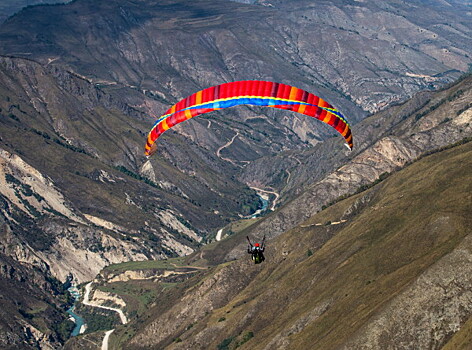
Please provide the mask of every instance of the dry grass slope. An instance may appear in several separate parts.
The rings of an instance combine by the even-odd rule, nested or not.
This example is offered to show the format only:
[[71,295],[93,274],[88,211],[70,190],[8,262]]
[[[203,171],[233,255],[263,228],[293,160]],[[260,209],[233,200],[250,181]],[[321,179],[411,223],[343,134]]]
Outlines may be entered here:
[[[269,244],[266,264],[262,267],[250,265],[246,260],[235,261],[228,269],[235,271],[235,265],[250,275],[260,268],[256,278],[227,304],[214,310],[182,333],[174,335],[180,342],[166,343],[169,349],[203,348],[240,349],[336,349],[352,342],[352,348],[357,348],[355,341],[373,321],[385,312],[403,294],[433,267],[461,244],[470,253],[464,238],[470,234],[472,204],[470,175],[472,171],[472,142],[428,156],[397,173],[367,191],[342,201],[309,219],[302,225],[280,236]],[[420,335],[433,334],[433,330],[424,328],[414,319],[421,316],[410,312],[421,303],[413,297],[405,311],[405,319],[395,320],[396,328],[379,340],[384,349],[410,342],[410,329],[402,329],[413,322],[412,332]],[[452,337],[453,331],[444,326],[438,339],[428,345],[439,349]],[[464,348],[471,345],[466,331],[460,331],[450,342]],[[461,320],[464,324],[472,311],[466,308],[462,310]],[[441,305],[431,305],[433,315],[441,314]],[[344,224],[326,225],[341,218],[348,219]],[[141,332],[141,338],[150,330],[145,328]],[[443,272],[454,267],[445,265]],[[470,329],[470,320],[464,327]]]

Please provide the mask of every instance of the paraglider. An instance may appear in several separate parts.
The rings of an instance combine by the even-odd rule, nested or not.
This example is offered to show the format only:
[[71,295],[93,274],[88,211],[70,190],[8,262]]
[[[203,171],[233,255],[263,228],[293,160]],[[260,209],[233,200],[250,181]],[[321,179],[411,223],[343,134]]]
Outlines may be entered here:
[[259,264],[263,262],[265,258],[263,253],[265,249],[265,234],[264,236],[261,244],[258,243],[252,244],[248,236],[245,237],[247,238],[249,245],[247,251],[251,256],[255,264]]
[[317,119],[331,126],[343,136],[349,149],[353,148],[353,140],[350,127],[346,119],[341,113],[320,97],[296,87],[275,82],[251,80],[252,81],[237,81],[214,86],[197,92],[183,99],[168,109],[162,116],[158,118],[148,135],[147,142],[145,146],[145,155],[149,156],[156,151],[156,141],[165,131],[182,122],[199,115],[213,111],[239,105],[245,105],[264,106],[294,111]]

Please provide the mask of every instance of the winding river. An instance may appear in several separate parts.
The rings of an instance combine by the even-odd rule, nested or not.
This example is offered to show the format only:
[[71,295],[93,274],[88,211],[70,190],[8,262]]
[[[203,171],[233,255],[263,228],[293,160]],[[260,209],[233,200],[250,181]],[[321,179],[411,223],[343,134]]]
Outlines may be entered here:
[[71,336],[76,336],[84,332],[85,330],[85,320],[74,312],[75,310],[75,305],[80,297],[80,293],[75,285],[72,285],[68,290],[70,293],[74,298],[74,304],[67,311],[67,312],[70,316],[70,318],[74,321],[75,325],[75,326],[71,334]]

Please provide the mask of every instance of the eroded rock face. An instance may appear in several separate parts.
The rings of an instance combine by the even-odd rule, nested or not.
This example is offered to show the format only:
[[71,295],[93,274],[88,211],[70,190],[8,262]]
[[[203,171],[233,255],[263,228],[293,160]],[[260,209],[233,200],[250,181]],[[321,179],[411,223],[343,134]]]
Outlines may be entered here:
[[[11,225],[12,229],[8,230],[8,234],[1,242],[5,252],[19,261],[36,266],[47,265],[55,277],[64,282],[71,272],[79,283],[93,279],[104,266],[114,263],[130,260],[146,260],[150,254],[140,243],[123,241],[113,237],[112,233],[126,232],[123,228],[101,219],[77,213],[72,204],[63,195],[50,178],[45,177],[42,173],[28,164],[20,157],[1,149],[0,154],[0,192],[5,204],[1,211],[5,219],[4,224]],[[15,228],[21,224],[21,220],[28,220],[32,226],[29,230],[23,229],[25,233],[17,232]]]

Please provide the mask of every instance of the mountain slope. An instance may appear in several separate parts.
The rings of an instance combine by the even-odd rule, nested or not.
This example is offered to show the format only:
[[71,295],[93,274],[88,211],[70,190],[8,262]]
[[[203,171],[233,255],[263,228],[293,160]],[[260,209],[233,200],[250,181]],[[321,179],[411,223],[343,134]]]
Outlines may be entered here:
[[[265,177],[268,182],[263,185],[278,188],[284,193],[300,189],[295,183],[305,182],[305,192],[297,192],[297,197],[278,211],[260,221],[252,231],[260,237],[264,234],[272,237],[298,224],[323,207],[334,201],[341,196],[352,193],[360,187],[376,180],[383,174],[392,172],[425,152],[454,143],[464,138],[472,136],[472,76],[469,75],[456,84],[437,92],[425,92],[417,94],[407,102],[392,107],[368,118],[353,127],[353,133],[358,141],[357,147],[347,159],[342,154],[342,148],[332,145],[336,140],[331,140],[306,152],[284,154],[289,161],[284,163],[282,157],[276,156],[271,159],[261,159],[248,166],[245,174],[251,178],[251,173],[259,172],[259,177]],[[281,179],[269,174],[279,174],[284,171],[289,171],[290,176],[285,175]],[[290,160],[292,156],[298,160],[298,164]],[[321,163],[320,158],[332,155]]]
[[[2,248],[0,255],[0,306],[2,313],[0,320],[0,348],[5,349],[35,349],[39,348],[58,349],[68,339],[73,326],[64,313],[65,308],[69,305],[68,295],[61,282],[54,278],[47,264],[39,262],[35,265],[28,264],[26,256],[21,256],[21,252],[18,248],[17,255],[13,257],[6,255]],[[8,237],[2,217],[0,220],[0,236],[2,241],[7,240],[10,245],[14,246],[22,243]]]
[[[420,89],[438,87],[458,77],[470,62],[470,26],[466,20],[468,7],[450,6],[443,2],[432,2],[434,10],[425,12],[424,3],[382,2],[378,5],[356,2],[321,1],[314,8],[312,2],[272,2],[272,6],[244,5],[223,1],[125,1],[104,2],[78,0],[66,5],[29,7],[0,26],[0,53],[24,58],[0,57],[0,205],[2,277],[2,307],[12,312],[0,334],[4,346],[61,346],[63,339],[57,327],[64,321],[62,296],[54,288],[72,272],[77,281],[91,280],[103,266],[127,260],[159,259],[192,252],[229,222],[256,210],[260,200],[245,184],[281,192],[280,203],[290,203],[245,232],[256,235],[266,232],[273,236],[292,228],[335,199],[371,181],[429,149],[454,142],[470,135],[470,79],[438,94],[427,92],[416,96],[414,100],[367,120],[356,129],[357,150],[347,154],[338,138],[320,143],[333,135],[315,121],[282,112],[243,108],[197,118],[161,138],[158,156],[149,161],[142,156],[143,139],[154,118],[176,100],[203,87],[230,80],[261,78],[291,83],[324,96],[349,114],[350,120],[357,123],[367,114]],[[235,269],[241,284],[225,284],[227,294],[219,297],[213,282],[225,277],[226,269],[215,279],[209,278],[206,311],[233,298],[257,272]],[[235,237],[217,246],[220,251],[204,250],[190,259],[213,263],[231,260],[242,255]],[[442,10],[453,23],[444,24]],[[20,285],[27,293],[15,294]],[[174,329],[162,335],[173,337]],[[18,298],[26,305],[17,308]],[[433,117],[424,116],[434,109]],[[326,193],[326,184],[334,189]],[[192,317],[202,315],[197,309]]]
[[[227,1],[196,1],[190,6],[187,2],[121,1],[115,4],[81,0],[65,6],[33,7],[12,18],[2,26],[2,53],[10,55],[27,55],[43,61],[66,64],[92,79],[112,81],[158,92],[169,100],[185,96],[201,87],[232,80],[270,77],[277,81],[317,85],[328,90],[326,97],[349,95],[366,109],[374,110],[397,94],[412,93],[418,87],[436,83],[442,76],[455,75],[451,70],[467,71],[469,62],[471,29],[467,17],[470,6],[457,4],[451,6],[443,1],[405,3],[384,1],[374,4],[360,2],[320,1],[315,4],[304,0],[267,2],[264,6],[238,4]],[[46,26],[51,17],[61,18]],[[444,13],[451,22],[444,24]],[[30,25],[25,28],[24,21],[28,18]]]
[[[68,337],[57,328],[67,317],[59,286],[72,274],[76,283],[91,280],[104,266],[122,261],[155,259],[188,254],[230,220],[249,214],[257,208],[259,200],[254,191],[236,180],[216,155],[208,155],[196,146],[194,150],[174,145],[183,143],[182,138],[176,137],[161,148],[162,153],[174,147],[173,158],[184,159],[177,164],[157,159],[153,166],[141,156],[147,122],[140,112],[107,94],[83,78],[57,67],[41,65],[34,61],[16,58],[0,57],[0,232],[0,257],[2,261],[2,306],[8,310],[15,310],[15,299],[24,300],[24,314],[12,311],[0,333],[1,348],[24,343],[34,347],[36,343],[57,347]],[[9,289],[16,289],[23,284],[22,291],[11,299]],[[152,172],[151,180],[138,174],[143,169]],[[33,296],[45,302],[35,309]],[[29,308],[36,310],[34,318],[30,317]],[[226,172],[227,178],[217,175]]]
[[[427,157],[394,174],[373,188],[340,202],[318,214],[269,243],[264,266],[252,265],[246,257],[216,269],[191,289],[174,291],[184,296],[168,309],[158,303],[149,313],[151,319],[141,322],[136,335],[125,346],[133,349],[154,347],[174,349],[236,348],[276,349],[393,348],[442,348],[472,315],[470,263],[472,259],[472,240],[470,234],[472,147],[471,142]],[[347,221],[335,225],[342,217]]]
[[[406,3],[402,2],[358,2],[322,1],[315,3],[299,0],[294,3],[283,1],[243,4],[227,1],[193,1],[191,7],[186,1],[138,1],[98,2],[87,0],[79,0],[66,5],[29,7],[0,26],[0,53],[29,58],[48,66],[60,67],[74,72],[120,101],[148,115],[158,115],[179,99],[200,89],[219,83],[241,79],[266,79],[289,83],[319,94],[339,108],[353,124],[364,118],[367,111],[378,111],[393,101],[402,100],[419,90],[435,88],[455,79],[471,64],[470,40],[471,32],[467,14],[471,7],[457,2],[452,6],[443,1]],[[351,156],[338,150],[318,153],[311,148],[332,135],[332,131],[310,118],[280,111],[269,111],[263,108],[235,108],[194,119],[169,131],[161,141],[159,157],[190,175],[202,173],[190,159],[205,163],[213,170],[202,182],[211,187],[215,172],[225,174],[229,180],[237,175],[239,181],[256,187],[281,193],[279,204],[289,201],[305,190],[306,186],[343,164]],[[140,149],[128,149],[126,167],[152,180],[163,177],[159,171],[162,167],[155,156],[144,170]],[[184,191],[182,180],[177,184],[170,182],[166,186]],[[174,136],[183,136],[187,141],[176,141],[180,146],[176,155]],[[358,146],[365,145],[363,138],[375,135],[360,133]],[[149,118],[148,126],[141,129],[147,131],[154,118]],[[199,192],[196,202],[202,203],[202,196]],[[444,13],[451,23],[444,24]],[[223,192],[221,185],[216,192]]]
[[0,23],[7,19],[10,16],[19,11],[24,7],[33,5],[38,4],[44,4],[63,3],[71,1],[69,0],[4,0],[0,5]]
[[[1,94],[0,108],[1,148],[0,156],[2,189],[0,193],[9,205],[3,212],[9,225],[20,226],[23,221],[33,221],[38,233],[38,250],[49,249],[54,256],[54,242],[60,241],[58,231],[67,232],[66,236],[84,234],[94,241],[99,255],[109,250],[102,247],[120,241],[142,259],[190,252],[204,239],[218,228],[226,224],[229,218],[249,213],[260,203],[255,193],[243,184],[231,178],[218,177],[217,173],[225,171],[224,164],[219,164],[212,155],[195,156],[194,150],[171,146],[183,141],[177,137],[166,146],[173,149],[174,158],[193,158],[187,170],[182,168],[189,162],[180,162],[180,168],[157,158],[157,166],[151,181],[139,175],[140,168],[134,168],[137,164],[152,171],[152,166],[136,156],[142,152],[144,121],[139,112],[120,102],[116,102],[109,96],[79,77],[54,67],[45,67],[34,62],[21,59],[0,58]],[[82,277],[92,278],[99,270],[78,273]],[[107,238],[92,238],[95,230],[103,232]],[[65,246],[57,249],[63,254],[71,248],[67,242],[62,242]],[[25,233],[24,239],[33,245],[34,237]],[[62,280],[71,271],[62,271],[58,276]],[[84,238],[72,244],[82,246]],[[111,253],[100,265],[113,258]],[[194,177],[193,172],[201,174],[199,178]]]
[[[228,1],[195,1],[190,5],[185,1],[133,1],[97,2],[89,0],[78,0],[70,4],[26,9],[0,26],[0,53],[26,57],[48,64],[64,67],[85,77],[120,99],[150,115],[159,115],[179,99],[198,90],[218,83],[243,79],[266,79],[292,84],[321,95],[345,113],[353,124],[363,118],[367,111],[378,111],[393,101],[403,100],[418,90],[437,87],[456,79],[471,63],[470,41],[471,31],[467,14],[470,7],[458,4],[450,6],[443,1],[406,3],[382,1],[377,3],[329,1],[263,2],[266,6],[240,4]],[[233,171],[241,170],[247,162],[281,151],[304,149],[333,135],[313,120],[285,113],[245,108],[231,110],[190,121],[176,131],[213,154],[235,137],[235,141],[220,154],[237,164]],[[444,24],[444,12],[451,23]],[[254,181],[263,183],[266,178],[260,177]]]

